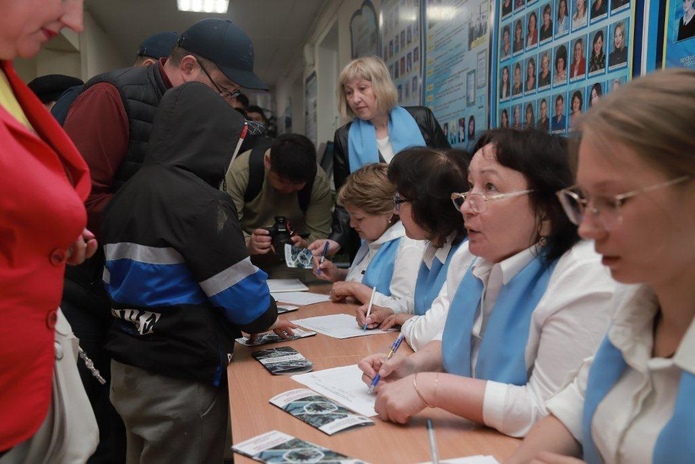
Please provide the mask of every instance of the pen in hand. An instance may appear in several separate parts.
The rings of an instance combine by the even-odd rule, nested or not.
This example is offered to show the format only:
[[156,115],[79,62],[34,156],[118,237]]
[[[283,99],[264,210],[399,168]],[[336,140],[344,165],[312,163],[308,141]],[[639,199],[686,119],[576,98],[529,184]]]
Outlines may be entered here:
[[366,331],[368,325],[366,319],[368,319],[371,313],[372,308],[374,299],[377,289],[376,285],[375,285],[372,290],[372,291],[368,305],[366,314],[365,318],[365,322],[363,327],[363,331]]
[[431,462],[433,464],[439,464],[439,460],[436,439],[434,431],[433,423],[431,419],[427,419],[426,424],[428,432],[432,459]]
[[322,271],[321,270],[320,265],[324,263],[325,259],[329,246],[329,242],[330,241],[326,240],[321,255],[319,262],[319,265],[317,270],[317,274],[320,275]]
[[[400,346],[404,338],[404,334],[402,332],[397,338],[392,345],[388,354],[387,355],[385,362],[388,362],[396,352]],[[380,374],[378,373],[373,379],[369,388],[369,393],[373,393],[374,390],[381,378]]]

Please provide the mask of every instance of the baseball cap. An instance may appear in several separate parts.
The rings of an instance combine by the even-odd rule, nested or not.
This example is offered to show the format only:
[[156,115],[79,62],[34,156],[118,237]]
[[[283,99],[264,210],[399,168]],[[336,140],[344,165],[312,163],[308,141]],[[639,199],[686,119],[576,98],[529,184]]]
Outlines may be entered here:
[[138,55],[157,59],[169,57],[171,51],[176,44],[179,37],[177,33],[173,31],[167,31],[154,34],[145,39],[139,46]]
[[27,84],[29,87],[43,103],[46,103],[57,100],[61,94],[70,88],[76,86],[83,85],[84,83],[81,79],[65,75],[57,74],[51,74],[36,78]]
[[229,20],[213,18],[207,18],[196,23],[182,33],[177,45],[190,52],[198,55],[214,63],[226,77],[245,88],[256,90],[269,90],[267,86],[259,79],[253,71],[254,57],[253,43],[245,32]]

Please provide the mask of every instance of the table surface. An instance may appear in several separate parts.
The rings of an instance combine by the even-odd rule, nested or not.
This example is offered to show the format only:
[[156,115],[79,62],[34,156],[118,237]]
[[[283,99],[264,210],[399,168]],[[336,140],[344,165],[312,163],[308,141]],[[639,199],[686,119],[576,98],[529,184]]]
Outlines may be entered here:
[[[285,391],[306,387],[285,376],[273,376],[257,361],[250,356],[252,352],[270,347],[291,346],[313,362],[315,370],[355,364],[369,354],[387,352],[397,334],[392,332],[341,340],[329,337],[322,334],[289,342],[252,348],[236,345],[233,361],[228,368],[232,438],[234,444],[272,430],[277,430],[355,458],[374,463],[417,463],[430,461],[431,457],[425,421],[430,417],[434,423],[440,459],[445,459],[474,455],[492,455],[500,461],[513,453],[519,444],[519,440],[505,436],[492,429],[480,426],[439,409],[425,409],[405,426],[382,421],[375,416],[375,426],[351,429],[329,436],[269,403],[269,399]],[[291,320],[321,315],[345,313],[353,315],[356,306],[344,303],[320,303],[302,307],[297,311],[281,316]],[[250,463],[255,461],[235,453],[235,463]],[[320,292],[327,292],[329,285],[311,288]],[[404,342],[399,352],[413,352]]]

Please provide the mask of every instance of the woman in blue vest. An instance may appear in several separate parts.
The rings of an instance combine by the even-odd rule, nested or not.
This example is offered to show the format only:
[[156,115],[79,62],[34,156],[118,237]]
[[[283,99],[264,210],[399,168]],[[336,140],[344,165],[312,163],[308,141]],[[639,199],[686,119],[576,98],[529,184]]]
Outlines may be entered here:
[[[350,175],[338,193],[337,203],[344,206],[350,216],[350,225],[360,236],[362,243],[352,264],[348,270],[337,268],[331,261],[325,260],[322,264],[317,259],[314,271],[318,278],[334,282],[331,292],[332,301],[341,301],[347,298],[351,298],[363,304],[370,300],[372,289],[376,287],[374,304],[390,308],[396,312],[411,311],[414,303],[413,291],[424,248],[424,242],[406,237],[405,230],[397,215],[393,214],[395,188],[387,176],[387,165],[383,163],[373,163],[365,166]],[[324,246],[327,240],[318,240],[320,247]]]
[[368,383],[379,372],[386,381],[378,383],[375,409],[382,419],[403,423],[426,407],[439,407],[512,436],[524,436],[537,420],[546,415],[544,402],[562,387],[567,377],[595,350],[606,331],[611,317],[610,304],[615,285],[590,243],[579,239],[576,227],[564,214],[555,192],[572,183],[566,140],[536,129],[497,129],[488,132],[478,141],[468,171],[469,190],[464,193],[455,192],[450,196],[463,216],[468,235],[469,251],[477,257],[465,273],[457,290],[450,294],[450,306],[442,335],[412,355],[393,358],[384,364],[385,355],[373,355],[359,362]]
[[[366,323],[369,328],[380,328],[385,330],[395,325],[401,325],[407,341],[411,346],[423,344],[421,338],[431,332],[417,326],[425,323],[425,318],[415,317],[425,315],[440,291],[447,277],[447,273],[454,256],[460,248],[466,254],[467,246],[464,242],[466,234],[461,214],[452,208],[450,197],[452,191],[461,191],[467,188],[467,165],[471,155],[462,150],[449,150],[445,152],[423,147],[407,149],[399,153],[389,166],[387,175],[397,191],[394,197],[394,212],[399,215],[407,237],[417,240],[425,240],[427,244],[420,266],[415,287],[413,311],[400,312],[374,305],[369,318],[366,318],[367,305],[357,308],[357,322],[360,327]],[[429,339],[440,330],[441,325]]]
[[[431,110],[423,106],[398,107],[398,93],[385,62],[375,55],[352,60],[339,74],[337,90],[338,109],[344,120],[353,119],[337,130],[334,136],[334,154],[333,175],[336,190],[340,188],[349,174],[369,163],[389,162],[403,149],[415,146],[426,146],[443,149],[450,148],[447,138]],[[353,240],[354,234],[349,233],[347,216],[342,208],[335,208],[333,230],[330,237],[329,254],[335,254],[339,249],[354,253]]]
[[645,76],[615,90],[594,106],[580,121],[579,127],[583,134],[579,150],[577,186],[559,192],[568,215],[579,227],[581,236],[594,240],[596,248],[615,280],[633,285],[613,303],[617,309],[615,320],[594,358],[586,361],[573,381],[547,404],[552,415],[540,422],[527,438],[511,462],[525,462],[541,451],[577,456],[590,463],[695,463],[695,273],[695,241],[692,236],[695,225],[695,141],[692,135],[695,124],[695,71],[674,68]]

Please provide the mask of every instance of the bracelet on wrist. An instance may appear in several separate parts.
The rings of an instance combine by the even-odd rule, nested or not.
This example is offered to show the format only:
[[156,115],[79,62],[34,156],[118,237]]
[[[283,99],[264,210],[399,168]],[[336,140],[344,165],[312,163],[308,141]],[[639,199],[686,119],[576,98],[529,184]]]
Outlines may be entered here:
[[415,391],[417,395],[421,401],[426,407],[431,408],[433,407],[425,400],[418,388],[417,381],[417,377],[418,373],[417,372],[414,376],[413,381],[413,386]]

